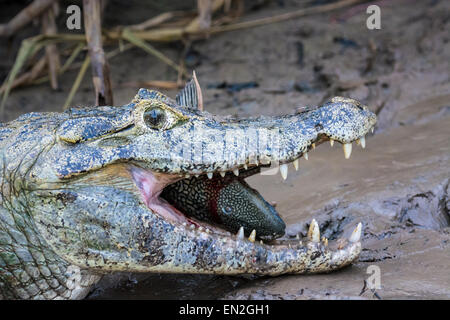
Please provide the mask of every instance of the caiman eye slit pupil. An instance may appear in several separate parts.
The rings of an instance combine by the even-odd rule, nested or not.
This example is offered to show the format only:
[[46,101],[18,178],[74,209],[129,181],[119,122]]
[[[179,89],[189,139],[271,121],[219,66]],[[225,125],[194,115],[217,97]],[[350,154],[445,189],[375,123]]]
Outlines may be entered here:
[[152,108],[145,111],[144,116],[144,120],[147,126],[148,126],[152,128],[161,128],[164,124],[166,121],[166,115],[164,110],[160,108]]

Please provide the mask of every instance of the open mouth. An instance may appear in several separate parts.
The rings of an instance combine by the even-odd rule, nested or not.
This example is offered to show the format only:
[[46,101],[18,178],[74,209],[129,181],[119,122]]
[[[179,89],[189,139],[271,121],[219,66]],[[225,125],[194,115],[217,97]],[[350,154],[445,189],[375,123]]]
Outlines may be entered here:
[[[162,197],[165,188],[184,179],[192,179],[191,173],[177,174],[158,173],[135,166],[131,166],[130,171],[134,181],[140,192],[144,202],[149,209],[169,223],[183,230],[197,231],[205,235],[214,235],[234,240],[246,240],[252,242],[257,242],[262,245],[290,245],[291,240],[274,240],[284,234],[274,234],[270,237],[258,234],[256,230],[246,230],[243,225],[233,228],[228,225],[213,222],[209,219],[200,219],[189,214],[181,207]],[[252,163],[246,163],[226,171],[197,173],[195,178],[219,182],[226,181],[240,180],[260,172],[271,166],[264,158]],[[320,144],[327,141],[333,146],[335,140],[321,134],[317,139],[309,144],[303,153],[285,161],[277,167],[268,169],[278,171],[285,180],[288,175],[288,166],[291,162],[294,168],[298,171],[299,158],[308,159],[308,151],[315,148]],[[309,241],[328,246],[328,239],[321,237],[317,222],[313,219],[307,236]],[[345,158],[349,159],[352,149],[352,142],[346,143],[336,140],[342,144]],[[359,224],[351,237],[352,242],[359,241],[361,230],[361,224]],[[353,141],[365,149],[365,138],[363,136]],[[296,238],[296,242],[301,243],[300,239]]]

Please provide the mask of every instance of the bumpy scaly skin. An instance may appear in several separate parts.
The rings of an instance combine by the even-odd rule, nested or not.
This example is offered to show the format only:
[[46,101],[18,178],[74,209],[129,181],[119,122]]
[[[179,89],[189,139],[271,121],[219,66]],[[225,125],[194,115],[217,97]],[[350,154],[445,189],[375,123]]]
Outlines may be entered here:
[[[64,113],[30,113],[0,127],[1,200],[0,205],[0,298],[84,298],[92,284],[99,280],[102,273],[112,271],[239,274],[246,273],[277,275],[286,273],[327,272],[352,263],[359,255],[361,248],[358,235],[335,251],[317,240],[317,232],[312,234],[307,243],[269,245],[246,240],[200,223],[200,227],[189,226],[181,215],[167,216],[160,214],[158,196],[164,187],[181,179],[186,175],[235,170],[269,161],[285,163],[295,160],[312,146],[330,138],[343,143],[349,143],[363,137],[376,122],[375,116],[354,100],[338,98],[323,106],[290,116],[241,120],[220,120],[204,112],[188,110],[158,92],[141,89],[133,102],[125,106],[73,109]],[[164,113],[164,124],[157,127],[150,127],[143,113],[155,108]]]

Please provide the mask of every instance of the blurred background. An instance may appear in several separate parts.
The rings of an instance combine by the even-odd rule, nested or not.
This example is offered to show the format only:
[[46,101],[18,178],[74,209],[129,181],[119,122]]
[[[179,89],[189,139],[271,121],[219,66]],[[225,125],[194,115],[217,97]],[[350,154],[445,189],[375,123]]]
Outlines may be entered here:
[[[174,98],[195,69],[204,97],[204,107],[210,113],[243,117],[292,113],[300,107],[318,105],[337,95],[358,99],[378,115],[378,123],[364,150],[354,147],[351,160],[344,160],[343,152],[336,147],[321,146],[302,162],[298,173],[291,168],[288,179],[256,176],[249,179],[267,200],[276,202],[278,210],[288,225],[286,237],[306,234],[306,225],[314,215],[326,237],[335,240],[346,235],[359,220],[364,222],[363,252],[359,262],[350,268],[328,275],[267,278],[186,275],[124,275],[106,277],[89,298],[93,299],[112,298],[163,298],[186,299],[192,298],[293,299],[330,298],[450,298],[449,200],[450,146],[450,0],[390,0],[374,1],[352,0],[158,0],[59,1],[55,0],[0,0],[0,121],[10,121],[27,112],[62,111],[71,106],[120,105],[128,103],[141,87],[154,88]],[[382,270],[382,288],[375,293],[365,289],[366,269],[373,263]],[[366,12],[372,4],[379,8],[379,29],[370,29],[373,11]]]

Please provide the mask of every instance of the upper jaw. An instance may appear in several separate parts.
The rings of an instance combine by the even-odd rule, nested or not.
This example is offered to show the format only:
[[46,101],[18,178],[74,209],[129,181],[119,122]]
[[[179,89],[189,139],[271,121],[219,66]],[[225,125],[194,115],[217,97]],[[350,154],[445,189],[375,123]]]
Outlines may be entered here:
[[[307,158],[309,150],[326,141],[339,142],[344,146],[345,157],[349,158],[351,151],[350,143],[355,142],[365,148],[365,135],[376,125],[376,116],[360,103],[351,99],[336,97],[330,102],[320,107],[287,116],[268,118],[258,118],[239,121],[232,121],[216,122],[210,118],[202,121],[196,119],[182,127],[172,129],[171,133],[166,136],[167,140],[163,144],[171,146],[163,158],[170,159],[170,163],[164,162],[151,164],[152,171],[179,175],[183,177],[206,174],[210,177],[215,174],[223,175],[228,172],[232,172],[237,175],[249,168],[264,165],[294,163],[301,157]],[[178,143],[173,144],[171,139],[177,139]]]

